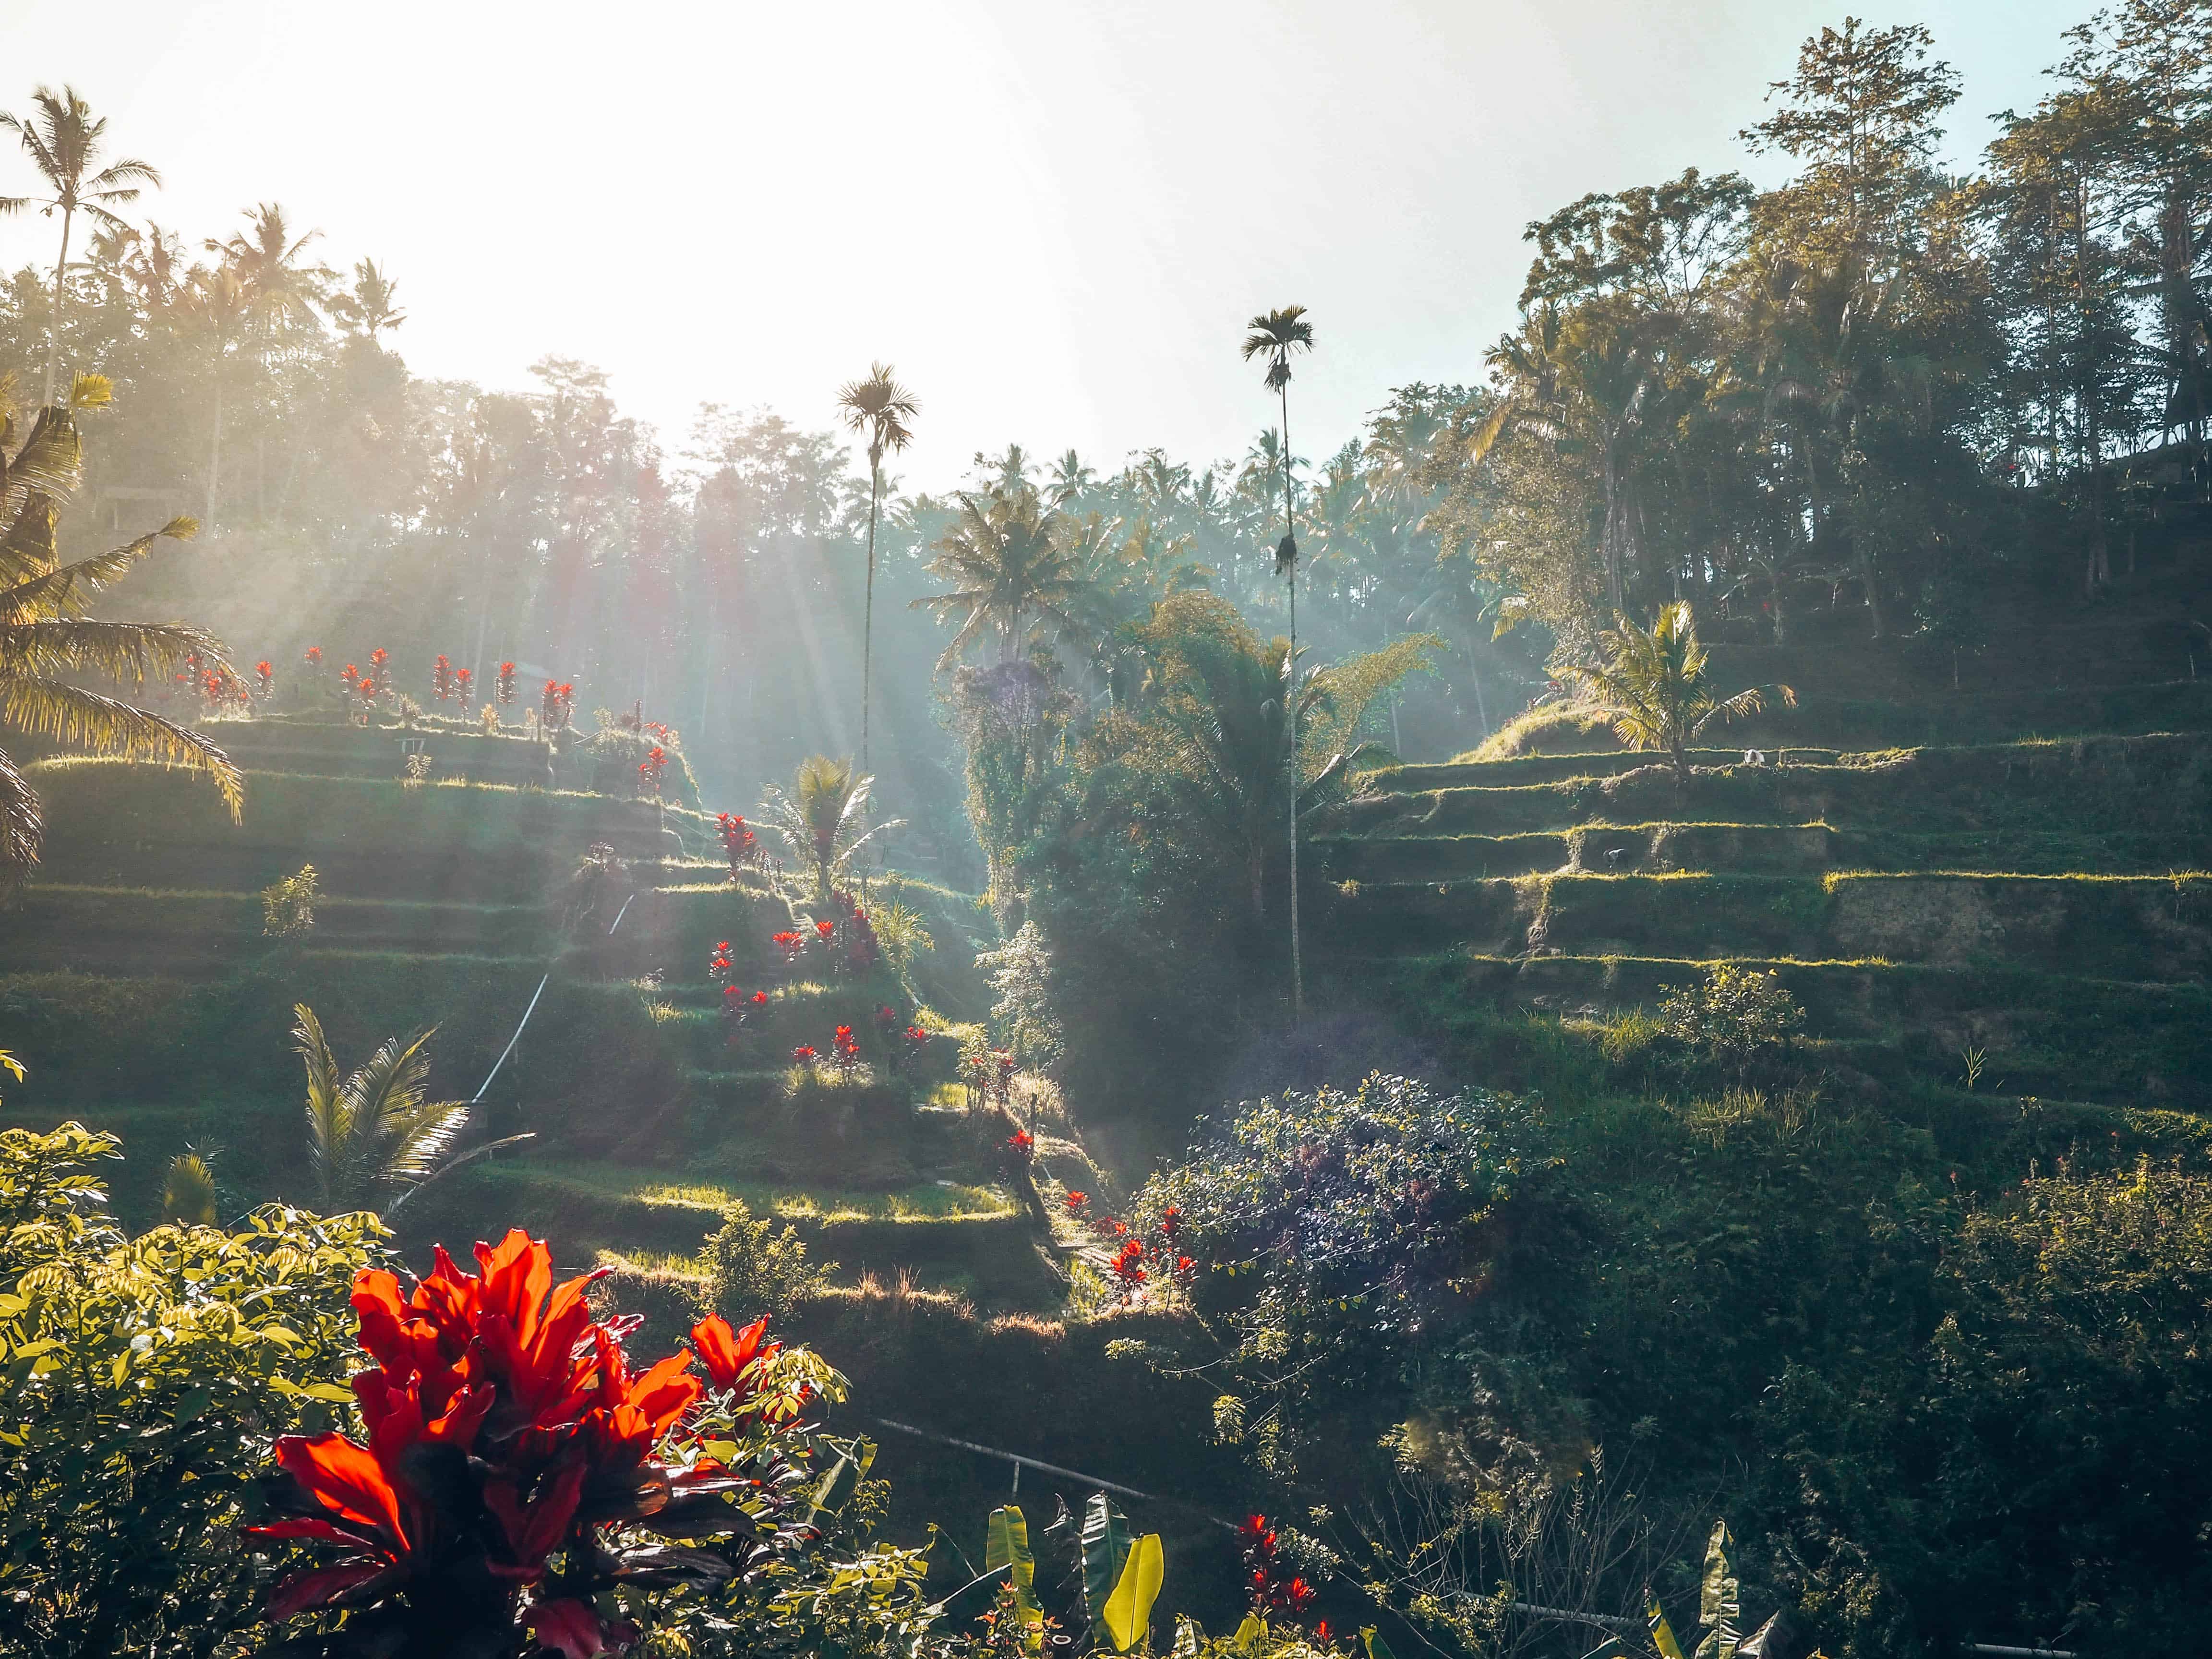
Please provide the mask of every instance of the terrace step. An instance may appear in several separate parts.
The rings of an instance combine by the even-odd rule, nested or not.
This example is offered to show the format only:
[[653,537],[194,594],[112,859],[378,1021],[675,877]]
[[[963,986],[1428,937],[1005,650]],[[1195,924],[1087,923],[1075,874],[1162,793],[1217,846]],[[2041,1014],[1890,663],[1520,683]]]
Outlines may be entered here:
[[1434,883],[1345,884],[1327,902],[1327,922],[1315,935],[1340,951],[1366,955],[1382,939],[1407,948],[1461,941],[1481,954],[1671,955],[1705,960],[1755,956],[1946,963],[1998,959],[2081,973],[2167,981],[2200,980],[2212,965],[2212,877],[1837,873],[1822,878],[1687,874],[1632,875],[1566,874]]

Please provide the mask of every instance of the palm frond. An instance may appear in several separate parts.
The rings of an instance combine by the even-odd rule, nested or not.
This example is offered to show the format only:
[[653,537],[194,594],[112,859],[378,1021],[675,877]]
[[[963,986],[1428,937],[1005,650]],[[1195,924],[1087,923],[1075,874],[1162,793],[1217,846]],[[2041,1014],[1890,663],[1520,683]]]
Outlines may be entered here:
[[43,822],[40,799],[3,750],[0,751],[0,893],[4,891],[11,875],[37,862],[43,834]]
[[336,1061],[316,1017],[307,1004],[295,1004],[295,1047],[303,1060],[307,1075],[306,1112],[310,1167],[317,1183],[320,1202],[327,1212],[341,1203],[348,1173],[344,1167],[352,1139],[350,1103],[339,1080]]
[[206,738],[151,712],[50,679],[10,674],[0,665],[0,723],[98,753],[192,766],[210,774],[235,823],[242,820],[244,787],[241,773],[220,748]]

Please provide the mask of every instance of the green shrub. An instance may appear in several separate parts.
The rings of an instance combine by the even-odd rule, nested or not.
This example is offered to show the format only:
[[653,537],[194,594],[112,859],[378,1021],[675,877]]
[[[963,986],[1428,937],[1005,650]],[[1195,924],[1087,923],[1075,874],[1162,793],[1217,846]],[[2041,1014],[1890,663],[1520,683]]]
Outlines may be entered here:
[[264,888],[261,893],[264,936],[283,939],[300,937],[313,929],[315,921],[314,908],[318,895],[319,874],[312,864],[304,864],[298,872]]
[[329,1429],[357,1358],[347,1294],[356,1272],[380,1260],[384,1231],[373,1215],[319,1218],[278,1205],[258,1210],[240,1232],[166,1225],[128,1239],[110,1217],[97,1164],[120,1158],[119,1142],[70,1122],[50,1133],[0,1131],[0,1607],[22,1650],[99,1655],[154,1651],[203,1656],[256,1619],[265,1582],[236,1528],[258,1516],[258,1482],[272,1435]]
[[1667,1035],[1694,1050],[1704,1051],[1717,1062],[1739,1067],[1785,1048],[1804,1023],[1804,1010],[1792,999],[1775,970],[1756,970],[1729,963],[1717,963],[1708,969],[1703,986],[1668,988],[1660,1011]]
[[771,1220],[754,1216],[743,1200],[732,1200],[719,1231],[708,1236],[702,1256],[708,1276],[699,1295],[702,1316],[720,1311],[744,1323],[765,1315],[781,1316],[803,1300],[824,1290],[837,1264],[809,1265],[806,1245],[789,1222],[778,1230]]

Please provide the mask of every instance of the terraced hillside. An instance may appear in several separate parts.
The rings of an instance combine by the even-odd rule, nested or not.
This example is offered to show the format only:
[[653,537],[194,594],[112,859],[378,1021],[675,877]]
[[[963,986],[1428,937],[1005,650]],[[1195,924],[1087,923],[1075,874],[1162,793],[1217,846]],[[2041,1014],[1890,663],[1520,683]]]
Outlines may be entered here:
[[1704,752],[1686,783],[1643,756],[1599,751],[1390,769],[1370,774],[1316,843],[1331,882],[1314,938],[1340,969],[1388,972],[1464,1002],[1601,1018],[1644,1005],[1718,960],[1775,969],[1808,1012],[1808,1030],[1830,1063],[1891,1081],[1955,1084],[1969,1048],[1983,1053],[1981,1085],[2015,1097],[2110,1103],[2212,1107],[2212,735],[2191,732],[1845,752],[1794,748],[1747,765],[1741,750]]
[[[479,1133],[538,1139],[433,1186],[398,1217],[407,1235],[470,1236],[520,1223],[578,1253],[606,1251],[675,1291],[732,1198],[791,1220],[846,1279],[903,1270],[1006,1306],[1057,1301],[1060,1286],[1000,1159],[1003,1118],[969,1111],[952,1078],[962,1021],[979,1013],[970,960],[989,918],[958,896],[907,883],[900,898],[924,912],[940,947],[905,985],[881,964],[858,975],[786,963],[771,935],[811,929],[813,908],[796,883],[764,873],[729,879],[710,819],[683,807],[534,786],[545,750],[515,740],[443,733],[429,783],[405,787],[391,732],[272,721],[222,732],[248,769],[246,822],[234,826],[203,778],[177,769],[54,759],[31,769],[49,823],[45,863],[0,915],[0,1024],[32,1074],[6,1094],[6,1121],[46,1125],[68,1115],[123,1133],[130,1155],[117,1186],[126,1213],[148,1214],[166,1158],[187,1143],[210,1150],[228,1200],[307,1195],[297,1069],[287,1037],[295,1001],[317,1008],[344,1064],[358,1064],[383,1037],[436,1025],[434,1086],[467,1097],[491,1072],[534,999],[537,1011],[483,1097]],[[787,1057],[802,1042],[827,1053],[838,1024],[859,1030],[871,1069],[858,1086],[793,1088]],[[264,937],[260,890],[312,863],[322,889],[311,933],[287,942]],[[884,1005],[940,1028],[917,1068],[892,1076],[873,1019]],[[769,996],[733,1042],[707,964],[727,939],[738,984]]]

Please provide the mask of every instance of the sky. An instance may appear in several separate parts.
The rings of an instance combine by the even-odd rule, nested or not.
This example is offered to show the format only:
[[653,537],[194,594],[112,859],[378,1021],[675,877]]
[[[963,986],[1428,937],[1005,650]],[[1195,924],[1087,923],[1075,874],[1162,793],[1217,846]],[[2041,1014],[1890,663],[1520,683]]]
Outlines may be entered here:
[[[807,427],[830,423],[836,386],[886,360],[921,401],[915,445],[894,466],[908,489],[951,487],[978,450],[1078,451],[1104,471],[1152,445],[1195,461],[1241,454],[1274,410],[1238,348],[1248,317],[1293,301],[1309,307],[1319,348],[1296,372],[1291,427],[1300,455],[1324,456],[1399,384],[1480,380],[1482,349],[1509,327],[1527,260],[1523,226],[1587,191],[1656,181],[1690,166],[1779,177],[1736,141],[1806,37],[1845,9],[1803,0],[1086,0],[603,1],[386,0],[370,9],[277,0],[0,0],[0,109],[23,110],[34,84],[70,82],[110,119],[112,152],[155,162],[167,182],[130,210],[198,239],[231,232],[253,203],[278,201],[333,265],[373,256],[396,279],[409,319],[392,340],[416,374],[519,389],[544,356],[576,357],[608,371],[615,397],[680,458],[699,404],[769,407]],[[1948,140],[1954,166],[1972,162],[1997,109],[2032,105],[2087,0],[1921,0],[1909,14],[1863,13],[1875,26],[1917,17],[1965,78]],[[0,219],[0,264],[52,264],[52,222]],[[28,159],[0,149],[0,195],[29,190]]]

